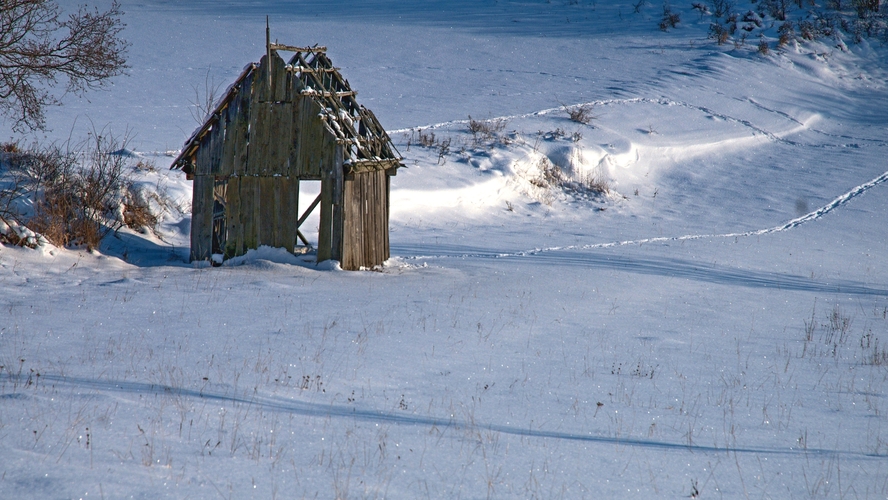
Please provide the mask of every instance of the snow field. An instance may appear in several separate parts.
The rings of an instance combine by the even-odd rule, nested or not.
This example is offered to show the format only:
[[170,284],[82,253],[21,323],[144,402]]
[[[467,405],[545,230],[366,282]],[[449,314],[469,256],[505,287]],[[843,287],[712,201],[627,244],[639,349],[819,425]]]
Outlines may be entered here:
[[[706,40],[707,19],[680,5],[684,24],[664,35],[655,28],[662,6],[650,3],[636,15],[628,2],[379,2],[300,3],[315,19],[288,3],[196,2],[176,6],[153,2],[125,5],[133,47],[133,77],[117,82],[113,91],[60,107],[56,121],[67,125],[86,112],[100,123],[133,124],[139,155],[156,166],[135,174],[162,219],[156,233],[122,230],[95,254],[75,249],[0,247],[0,493],[18,498],[429,498],[886,497],[887,487],[888,274],[885,261],[885,54],[874,42],[839,51],[826,42],[792,46],[768,57]],[[190,183],[164,163],[193,127],[187,109],[192,87],[212,75],[223,85],[260,54],[266,12],[282,43],[321,43],[389,130],[408,166],[392,179],[391,260],[378,272],[343,272],[276,249],[262,248],[215,269],[187,264]],[[570,121],[567,110],[587,105],[595,118],[584,124]],[[496,132],[471,134],[469,115]],[[308,185],[299,198],[309,203],[317,191]]]

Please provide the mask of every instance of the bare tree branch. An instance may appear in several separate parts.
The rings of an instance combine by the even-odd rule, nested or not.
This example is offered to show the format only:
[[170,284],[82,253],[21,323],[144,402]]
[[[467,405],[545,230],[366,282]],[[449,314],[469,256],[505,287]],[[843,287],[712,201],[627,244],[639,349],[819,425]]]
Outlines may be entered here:
[[16,131],[45,129],[44,107],[59,104],[59,99],[50,91],[64,80],[65,91],[81,96],[85,91],[100,88],[112,77],[123,74],[127,67],[125,57],[129,44],[119,36],[125,25],[121,21],[122,12],[118,1],[114,0],[107,12],[83,6],[65,18],[54,0],[0,0],[0,100],[0,114],[11,120]]

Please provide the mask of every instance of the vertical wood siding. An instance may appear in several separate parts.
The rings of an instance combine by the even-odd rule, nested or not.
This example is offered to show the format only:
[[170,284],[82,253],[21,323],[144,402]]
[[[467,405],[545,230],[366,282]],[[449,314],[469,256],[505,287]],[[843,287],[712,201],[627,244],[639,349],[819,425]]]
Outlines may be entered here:
[[[326,112],[316,99],[302,93],[303,83],[290,72],[275,51],[270,59],[264,57],[254,71],[247,71],[225,106],[217,112],[211,126],[201,138],[193,159],[194,191],[191,248],[192,260],[204,260],[211,256],[214,242],[227,259],[262,245],[284,248],[292,252],[296,243],[299,180],[322,180],[318,253],[318,261],[337,258],[345,269],[369,268],[382,263],[389,257],[388,221],[389,180],[384,170],[357,173],[345,179],[343,167],[343,147],[321,115]],[[217,218],[214,232],[214,187],[224,209],[224,218]],[[272,72],[271,88],[265,75],[269,64]]]

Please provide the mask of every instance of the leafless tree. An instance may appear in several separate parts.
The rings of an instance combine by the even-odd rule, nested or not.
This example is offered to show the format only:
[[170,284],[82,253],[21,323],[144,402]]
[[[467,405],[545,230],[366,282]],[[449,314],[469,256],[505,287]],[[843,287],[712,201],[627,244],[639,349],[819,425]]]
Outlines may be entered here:
[[194,98],[191,102],[192,106],[189,110],[192,117],[199,126],[203,125],[206,121],[210,113],[214,111],[214,108],[221,86],[216,84],[210,75],[210,70],[208,69],[206,74],[204,88],[201,90],[199,86],[195,85],[191,86],[194,92]]
[[121,21],[122,12],[117,0],[104,12],[85,6],[66,16],[54,0],[0,0],[0,115],[11,120],[15,131],[40,130],[45,128],[44,107],[59,104],[59,97],[52,93],[53,88],[64,82],[65,92],[81,95],[87,90],[101,88],[109,78],[122,74],[127,67],[125,57],[129,44],[119,36],[125,25]]

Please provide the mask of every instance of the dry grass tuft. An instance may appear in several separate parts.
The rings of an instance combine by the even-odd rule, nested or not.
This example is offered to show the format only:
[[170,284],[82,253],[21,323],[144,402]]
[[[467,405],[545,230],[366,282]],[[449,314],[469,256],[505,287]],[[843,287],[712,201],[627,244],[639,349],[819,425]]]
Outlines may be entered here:
[[588,124],[593,120],[597,118],[593,113],[593,104],[583,104],[583,105],[571,107],[563,106],[571,121],[583,124]]

